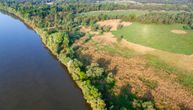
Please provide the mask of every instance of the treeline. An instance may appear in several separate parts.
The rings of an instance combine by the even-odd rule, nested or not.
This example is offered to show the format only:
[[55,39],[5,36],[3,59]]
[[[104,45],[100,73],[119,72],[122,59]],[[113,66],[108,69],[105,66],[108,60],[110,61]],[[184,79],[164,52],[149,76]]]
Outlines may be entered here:
[[[106,2],[111,3],[115,2],[118,3],[130,3],[130,2],[123,0],[8,0],[10,1],[21,2],[19,3],[23,2],[21,3],[26,2],[30,2],[39,4],[41,3],[56,2],[77,2],[92,3],[104,3]],[[191,0],[131,0],[133,1],[141,3],[156,3],[171,4],[178,4],[183,3],[181,4],[193,3],[193,1]],[[5,0],[0,0],[3,1],[7,1]]]
[[121,19],[123,21],[130,21],[144,23],[148,23],[165,24],[173,24],[177,23],[184,24],[190,27],[191,28],[193,28],[193,13],[187,12],[178,12],[174,13],[160,12],[151,12],[146,14],[140,15],[138,16],[134,14],[129,15],[115,15],[103,14],[91,15],[93,16],[87,15],[81,16],[81,15],[76,18],[78,22],[81,22],[83,26],[84,25],[88,25],[94,28],[96,28],[95,23],[102,20],[115,19]]
[[137,19],[136,17],[136,21],[138,21],[144,23],[153,23],[168,24],[178,23],[185,24],[191,24],[192,26],[193,20],[193,13],[184,12],[180,12],[180,13],[173,14],[169,13],[151,13],[140,16]]
[[[141,5],[135,4],[131,4],[125,3],[125,4],[107,3],[102,4],[98,3],[93,3],[87,2],[85,3],[80,1],[83,1],[85,0],[43,0],[30,0],[32,1],[26,0],[22,0],[20,1],[24,1],[22,3],[29,7],[30,4],[33,4],[33,6],[38,6],[38,7],[42,5],[49,7],[53,7],[56,6],[59,8],[65,9],[65,7],[69,9],[73,10],[79,13],[84,12],[92,11],[107,10],[124,10],[131,9],[148,10],[164,10],[168,11],[172,10],[179,11],[189,11],[189,12],[193,11],[193,5],[191,4],[186,4],[182,5],[178,4],[173,5],[169,4],[162,5],[146,4]],[[10,6],[14,6],[16,9],[16,6],[22,4],[16,0],[8,0],[10,1],[4,0],[0,0],[0,2],[6,4]],[[52,1],[56,4],[48,5],[45,4],[47,1],[49,4],[49,1],[52,2]],[[37,1],[46,2],[44,3],[40,3]],[[69,2],[67,1],[71,1],[71,2]],[[73,1],[75,1],[75,2],[72,2]],[[76,2],[77,1],[79,1],[79,2]],[[24,5],[20,5],[22,6]]]
[[43,4],[51,2],[56,2],[58,0],[0,0],[0,2],[10,2],[14,3],[12,2],[17,3],[21,3],[30,2],[34,4]]
[[168,4],[166,3],[175,4],[180,4],[183,3],[181,4],[189,3],[193,3],[193,1],[191,0],[132,0],[134,1],[144,3],[163,3]]

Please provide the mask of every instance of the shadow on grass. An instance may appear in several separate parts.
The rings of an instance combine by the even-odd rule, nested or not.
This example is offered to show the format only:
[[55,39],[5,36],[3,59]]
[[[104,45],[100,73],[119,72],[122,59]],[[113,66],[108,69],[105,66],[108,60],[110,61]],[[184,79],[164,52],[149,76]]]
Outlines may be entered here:
[[85,67],[91,64],[93,59],[91,55],[85,54],[79,54],[78,60],[82,62]]
[[120,93],[118,95],[114,94],[113,95],[109,97],[110,102],[108,103],[110,107],[110,110],[154,110],[157,108],[154,105],[154,99],[152,95],[150,90],[145,93],[142,97],[139,97],[132,93],[131,90],[132,89],[130,85],[128,83],[125,87],[124,85],[120,90]]
[[119,94],[117,95],[115,95],[111,96],[111,102],[113,106],[112,110],[113,108],[113,110],[117,110],[121,108],[127,108],[134,109],[132,102],[137,98],[136,95],[132,94],[131,90],[131,86],[129,85],[125,85],[127,86],[122,87]]
[[108,64],[109,66],[111,64],[111,60],[107,60],[104,58],[100,58],[96,61],[101,67],[106,68],[108,68]]

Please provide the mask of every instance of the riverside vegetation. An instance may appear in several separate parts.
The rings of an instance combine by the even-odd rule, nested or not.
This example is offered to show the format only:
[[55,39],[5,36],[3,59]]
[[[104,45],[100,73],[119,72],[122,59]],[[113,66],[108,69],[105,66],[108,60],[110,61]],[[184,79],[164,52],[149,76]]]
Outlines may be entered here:
[[[23,3],[12,1],[2,1],[0,4],[0,9],[9,13],[13,14],[18,17],[35,30],[41,37],[43,42],[51,51],[67,68],[73,79],[81,89],[84,97],[91,106],[92,110],[114,110],[121,109],[119,110],[136,109],[146,109],[151,110],[158,109],[154,103],[154,100],[151,98],[139,98],[134,94],[127,91],[131,91],[129,85],[120,89],[122,93],[120,96],[116,97],[112,90],[116,83],[115,74],[108,70],[98,62],[94,62],[90,61],[89,56],[82,56],[80,53],[81,49],[80,45],[74,45],[85,36],[89,37],[83,42],[88,42],[93,36],[92,34],[81,32],[80,29],[83,26],[90,26],[93,31],[98,31],[100,34],[111,31],[111,27],[107,26],[101,26],[97,25],[97,21],[112,19],[120,19],[123,21],[131,21],[143,23],[171,24],[179,23],[183,24],[183,28],[187,30],[193,30],[193,14],[190,12],[192,9],[191,5],[186,7],[182,7],[177,5],[163,5],[162,7],[155,5],[149,6],[151,5],[138,6],[138,5],[104,4],[70,3],[72,2],[64,3],[57,3],[50,5],[43,4],[34,2],[23,2]],[[127,9],[139,9],[148,10],[152,9],[156,10],[155,12],[147,11],[140,11],[136,14],[134,13],[126,14],[102,14],[104,13],[95,14],[89,11],[99,11],[124,10]],[[107,46],[102,49],[111,53],[117,53],[124,56],[132,56],[136,54],[128,49],[124,54],[118,46],[116,49]],[[154,81],[148,80],[141,77],[139,79],[152,89],[154,89],[159,85]],[[118,26],[119,31],[125,31],[122,25]],[[120,40],[124,37],[118,32],[113,32],[119,36],[120,36]],[[161,10],[166,9],[172,12],[161,12]],[[158,64],[156,63],[150,64],[147,66],[152,66]],[[160,61],[154,58],[153,62],[158,62]],[[191,54],[192,53],[188,51],[183,53]],[[183,10],[177,13],[175,10]],[[188,84],[192,84],[191,80]]]

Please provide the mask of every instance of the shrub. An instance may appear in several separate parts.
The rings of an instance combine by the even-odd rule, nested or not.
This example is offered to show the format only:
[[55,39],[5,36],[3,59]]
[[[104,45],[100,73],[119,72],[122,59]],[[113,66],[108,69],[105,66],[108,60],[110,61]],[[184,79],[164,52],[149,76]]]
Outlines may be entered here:
[[108,84],[113,85],[114,85],[115,81],[113,73],[109,73],[107,76],[106,81]]
[[99,28],[99,26],[95,24],[96,25],[91,26],[91,30],[93,31],[97,31]]
[[102,27],[102,28],[104,32],[109,32],[111,29],[111,27],[109,26],[106,26]]
[[191,25],[186,25],[182,27],[184,28],[183,29],[187,30],[191,30],[192,29]]
[[102,30],[98,30],[99,34],[103,34],[105,32]]
[[119,42],[125,37],[122,35],[117,37],[117,42]]
[[86,35],[89,39],[93,37],[95,35],[88,33],[86,33],[85,37]]
[[157,81],[153,80],[149,80],[142,77],[138,78],[147,86],[151,89],[155,89],[158,85]]
[[117,27],[117,30],[123,28],[123,25],[119,24]]
[[133,105],[135,109],[140,110],[156,110],[153,103],[151,102],[153,101],[144,101],[137,99],[136,98],[133,102]]

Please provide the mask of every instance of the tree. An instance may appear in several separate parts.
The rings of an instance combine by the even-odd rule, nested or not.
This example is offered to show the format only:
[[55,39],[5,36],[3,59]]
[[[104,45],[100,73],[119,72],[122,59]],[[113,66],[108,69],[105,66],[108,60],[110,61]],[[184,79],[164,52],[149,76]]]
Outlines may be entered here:
[[86,67],[86,74],[89,78],[93,78],[93,79],[101,77],[104,73],[104,69],[98,66],[100,65],[96,63],[92,63],[91,65]]

